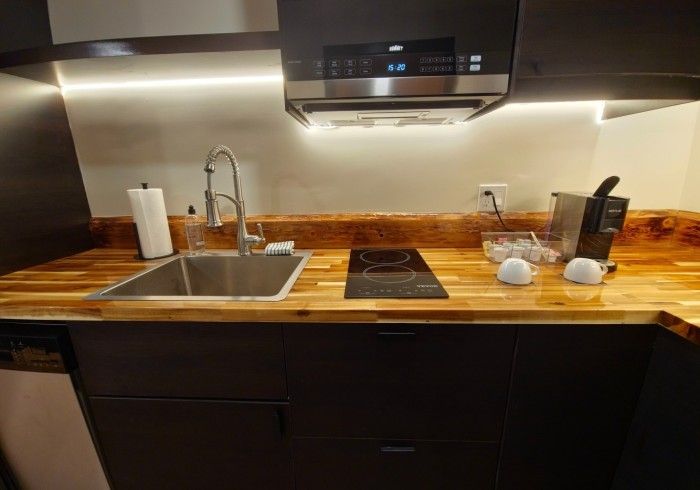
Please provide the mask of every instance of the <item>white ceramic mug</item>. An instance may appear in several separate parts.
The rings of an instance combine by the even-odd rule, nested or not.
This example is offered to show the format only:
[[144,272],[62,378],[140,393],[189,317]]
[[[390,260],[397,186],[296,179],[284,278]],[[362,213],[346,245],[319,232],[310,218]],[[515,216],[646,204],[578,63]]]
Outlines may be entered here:
[[603,276],[608,272],[607,266],[592,259],[579,257],[571,260],[566,266],[564,272],[564,277],[569,280],[577,283],[586,284],[601,284]]
[[511,284],[520,285],[530,284],[532,281],[532,277],[537,275],[540,268],[522,259],[516,258],[507,258],[499,267],[497,277],[500,281]]

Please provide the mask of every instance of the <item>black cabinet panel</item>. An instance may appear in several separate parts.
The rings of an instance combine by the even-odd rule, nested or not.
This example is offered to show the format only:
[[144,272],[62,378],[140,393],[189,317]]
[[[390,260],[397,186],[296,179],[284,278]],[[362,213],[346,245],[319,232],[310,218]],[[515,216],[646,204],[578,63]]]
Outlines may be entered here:
[[0,32],[0,53],[37,47],[48,46],[52,44],[52,38],[47,4],[47,0],[1,0],[0,5],[0,18],[2,25]]
[[98,436],[112,480],[117,490],[232,488],[239,490],[272,490],[292,488],[290,444],[287,432],[288,406],[283,403],[247,403],[216,401],[110,398],[90,398]]
[[[4,218],[5,233],[0,241],[0,275],[5,274],[90,249],[94,246],[89,229],[90,212],[62,96],[59,90],[51,86],[0,74],[0,213]],[[0,3],[0,39],[3,35],[6,21],[2,14],[4,3]]]
[[251,400],[277,400],[286,398],[284,350],[280,324],[221,324],[124,322],[112,323],[99,323],[89,322],[69,326],[84,384],[89,395],[99,395],[242,399]]
[[359,437],[491,441],[500,440],[507,394],[515,334],[514,326],[358,324],[318,324],[314,325],[284,325],[287,354],[289,390],[293,408],[293,431],[295,435],[309,436]]
[[700,391],[700,346],[695,345],[671,332],[662,330],[656,341],[637,409],[613,486],[613,490],[656,490],[660,489],[693,490],[700,488]]
[[498,489],[503,490],[529,489],[546,490],[601,490],[610,488],[644,379],[652,345],[657,330],[656,326],[555,325],[545,326],[526,325],[519,328],[512,387],[503,444]]
[[493,490],[498,450],[496,444],[480,443],[409,441],[392,442],[362,439],[293,439],[296,490],[425,490],[429,489],[452,490]]
[[700,80],[692,77],[700,74],[700,3],[695,0],[617,0],[522,0],[521,5],[523,9],[513,95],[517,99],[561,100],[607,98],[700,98]]

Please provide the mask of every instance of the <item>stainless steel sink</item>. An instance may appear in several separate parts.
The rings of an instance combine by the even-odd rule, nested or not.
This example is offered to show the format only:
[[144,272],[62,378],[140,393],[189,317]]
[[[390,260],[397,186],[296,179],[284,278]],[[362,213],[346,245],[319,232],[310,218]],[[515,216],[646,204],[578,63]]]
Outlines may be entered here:
[[239,256],[231,252],[210,253],[206,255],[194,256],[179,256],[127,278],[86,297],[89,300],[194,300],[279,301],[286,297],[308,261],[312,253],[308,251],[298,251],[292,256],[269,256],[261,255]]

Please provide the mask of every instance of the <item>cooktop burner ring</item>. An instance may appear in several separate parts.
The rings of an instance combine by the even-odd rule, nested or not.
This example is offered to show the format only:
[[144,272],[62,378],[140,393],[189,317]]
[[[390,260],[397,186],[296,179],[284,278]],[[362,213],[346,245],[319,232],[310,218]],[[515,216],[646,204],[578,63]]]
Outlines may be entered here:
[[[370,281],[385,284],[397,284],[411,281],[416,278],[417,275],[415,271],[407,267],[394,264],[378,264],[380,265],[375,265],[368,268],[363,271],[363,277]],[[383,273],[375,269],[385,268],[404,269],[398,273],[401,275],[391,277],[393,276],[387,272]]]
[[[367,250],[360,254],[360,258],[365,262],[370,264],[381,265],[395,265],[404,263],[410,260],[410,255],[403,251],[399,250],[395,250],[389,249],[385,250]],[[400,254],[398,260],[392,261],[383,261],[371,260],[371,254],[380,254],[385,256],[391,254]]]

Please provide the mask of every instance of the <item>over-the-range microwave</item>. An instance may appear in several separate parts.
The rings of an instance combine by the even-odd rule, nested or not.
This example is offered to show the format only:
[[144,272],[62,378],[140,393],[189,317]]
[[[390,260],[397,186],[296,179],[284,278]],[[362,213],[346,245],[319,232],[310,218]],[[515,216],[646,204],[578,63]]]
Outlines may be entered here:
[[287,111],[304,124],[321,127],[432,124],[447,124],[463,122],[477,112],[500,99],[507,93],[513,53],[518,0],[278,0],[278,12],[282,44],[281,49]]

